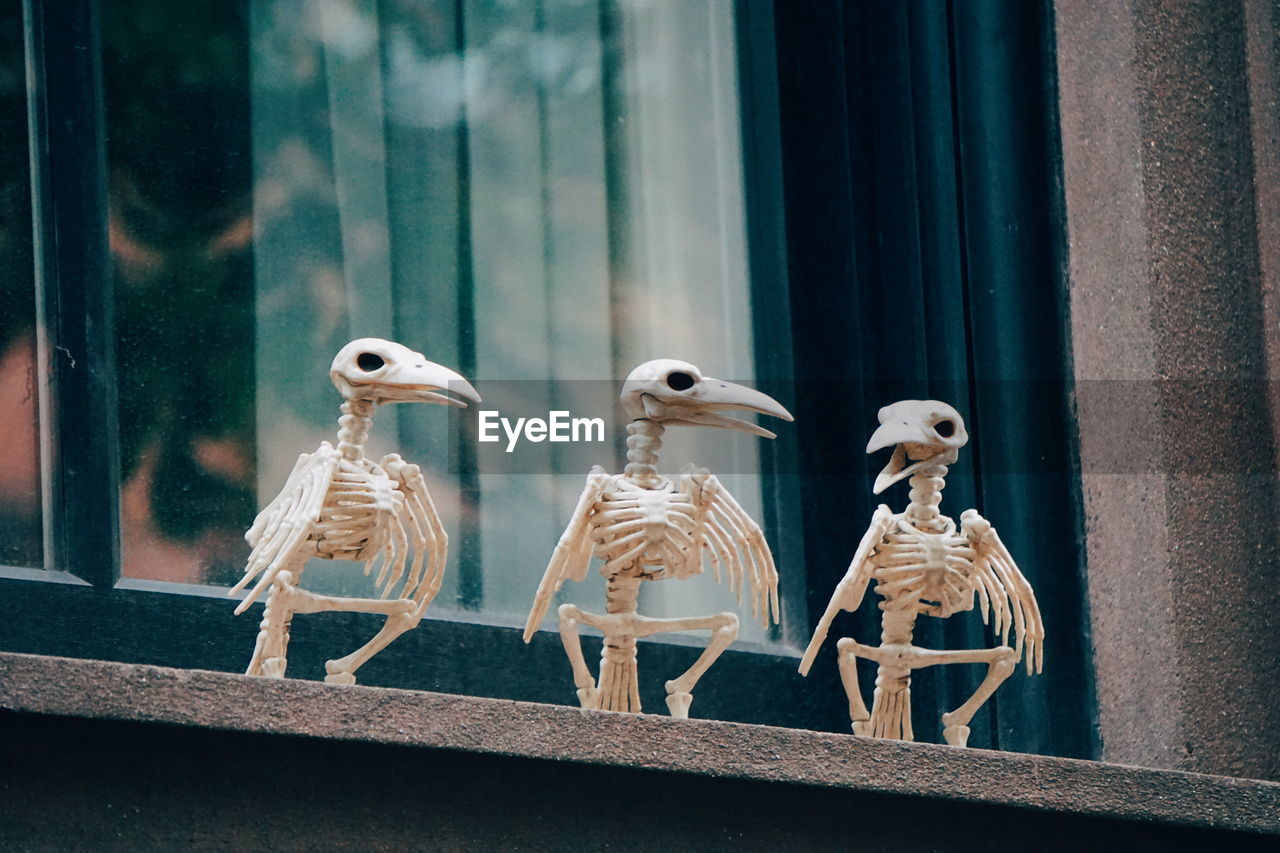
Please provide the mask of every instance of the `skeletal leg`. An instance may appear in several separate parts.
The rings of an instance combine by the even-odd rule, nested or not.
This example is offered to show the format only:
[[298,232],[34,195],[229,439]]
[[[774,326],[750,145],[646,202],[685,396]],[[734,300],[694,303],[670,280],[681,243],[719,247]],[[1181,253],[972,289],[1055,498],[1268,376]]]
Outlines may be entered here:
[[266,600],[263,615],[251,660],[246,671],[247,675],[283,679],[287,663],[287,651],[290,625],[293,613],[292,604],[292,593],[297,592],[291,572],[282,570],[276,574]]
[[704,673],[737,637],[739,625],[737,614],[727,612],[712,616],[680,619],[655,619],[647,617],[635,617],[637,625],[636,637],[646,637],[654,634],[694,630],[710,629],[712,633],[710,642],[696,661],[685,673],[665,684],[667,695],[666,702],[672,716],[676,718],[687,718],[692,698],[691,691]]
[[380,631],[366,644],[352,653],[342,658],[326,662],[326,682],[337,684],[354,684],[356,680],[354,674],[357,669],[403,633],[417,626],[420,619],[417,613],[417,603],[411,599],[378,600],[318,595],[305,590],[295,589],[292,596],[294,613],[309,613],[335,611],[385,614],[387,619]]
[[405,632],[415,628],[422,619],[416,612],[416,602],[402,599],[397,602],[403,607],[402,612],[389,614],[384,625],[366,645],[343,658],[327,661],[325,682],[335,684],[356,684],[354,672],[372,657]]
[[878,663],[872,706],[868,721],[859,727],[870,737],[911,741],[914,737],[911,716],[911,670],[920,665],[917,661],[921,655],[931,653],[907,643],[897,642],[873,647],[855,643],[853,648],[858,656]]
[[918,667],[955,663],[988,663],[987,675],[972,696],[956,710],[943,714],[941,719],[944,726],[944,737],[949,745],[965,747],[970,731],[968,724],[978,710],[1015,668],[1016,655],[1013,649],[1006,645],[994,649],[945,652],[922,650],[918,662],[914,665]]
[[573,671],[574,680],[581,707],[588,709],[597,709],[599,700],[596,683],[591,675],[581,648],[581,639],[577,629],[578,620],[593,624],[598,618],[584,612],[574,605],[564,604],[558,608],[560,636]]
[[853,734],[865,736],[870,734],[869,722],[870,714],[861,695],[856,666],[858,643],[848,637],[837,642],[839,670],[848,699]]

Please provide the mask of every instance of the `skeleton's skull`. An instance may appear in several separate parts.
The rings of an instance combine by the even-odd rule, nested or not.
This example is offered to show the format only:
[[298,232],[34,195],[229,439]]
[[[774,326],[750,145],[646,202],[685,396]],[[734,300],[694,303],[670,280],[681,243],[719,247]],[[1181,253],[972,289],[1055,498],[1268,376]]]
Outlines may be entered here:
[[410,402],[426,402],[465,407],[465,401],[439,392],[448,391],[466,400],[480,403],[480,397],[468,381],[456,372],[425,359],[423,355],[395,342],[377,338],[362,338],[349,343],[341,349],[333,361],[330,372],[331,379],[343,397],[349,400],[365,400],[377,403]]
[[[878,414],[880,425],[869,441],[865,452],[870,453],[893,445],[895,449],[888,464],[877,477],[873,492],[878,494],[890,485],[912,475],[923,468],[938,464],[949,465],[956,461],[959,449],[967,443],[968,438],[963,419],[953,407],[940,401],[905,400],[883,407]],[[915,464],[906,465],[908,459]]]
[[625,412],[634,420],[649,419],[666,425],[709,426],[734,430],[770,438],[776,437],[774,433],[753,423],[717,414],[722,411],[739,411],[766,414],[789,421],[794,419],[787,410],[769,396],[749,388],[706,376],[693,364],[673,359],[657,359],[637,366],[624,383],[621,399]]

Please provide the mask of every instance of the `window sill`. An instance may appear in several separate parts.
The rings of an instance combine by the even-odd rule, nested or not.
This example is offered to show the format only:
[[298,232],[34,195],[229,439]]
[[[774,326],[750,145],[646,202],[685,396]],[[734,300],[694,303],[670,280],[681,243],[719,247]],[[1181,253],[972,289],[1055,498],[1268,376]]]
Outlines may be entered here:
[[641,768],[685,774],[958,801],[1048,812],[1252,832],[1280,832],[1280,783],[1140,768],[1059,758],[860,739],[849,736],[745,724],[583,711],[570,707],[371,687],[339,687],[299,680],[271,681],[215,672],[5,653],[0,653],[0,708],[16,713],[200,727],[216,730],[320,738],[626,768]]

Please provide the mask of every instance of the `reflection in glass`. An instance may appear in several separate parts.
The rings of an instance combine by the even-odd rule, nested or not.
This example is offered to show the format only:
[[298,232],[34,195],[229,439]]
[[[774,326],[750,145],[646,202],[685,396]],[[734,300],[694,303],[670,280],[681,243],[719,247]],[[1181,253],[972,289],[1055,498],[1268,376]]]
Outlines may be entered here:
[[[750,303],[746,268],[732,4],[597,0],[409,2],[405,0],[250,0],[242,14],[214,4],[141,4],[107,30],[116,83],[107,95],[112,124],[112,243],[118,267],[122,384],[127,383],[126,575],[224,584],[242,565],[244,546],[231,541],[281,486],[297,455],[334,436],[339,401],[325,375],[334,352],[354,336],[392,337],[465,374],[484,395],[484,382],[527,380],[523,414],[587,407],[571,379],[620,379],[637,363],[658,356],[685,357],[717,376],[748,381],[753,375]],[[481,611],[488,622],[522,622],[550,552],[581,490],[586,469],[561,469],[549,444],[543,473],[483,474],[468,464],[468,443],[439,407],[416,406],[380,411],[368,450],[372,457],[394,450],[422,465],[452,539],[447,582],[431,613]],[[670,431],[663,460],[672,472],[690,461],[733,472],[757,470],[757,440],[709,429]],[[649,585],[646,613],[703,613],[732,606],[727,593],[706,580]],[[313,560],[306,585],[324,591],[366,594],[372,582],[350,567]],[[760,510],[756,475],[724,477],[751,513]],[[585,606],[604,597],[595,574],[570,595]],[[606,445],[597,461],[614,471],[622,466],[617,447]],[[603,416],[621,433],[619,414],[594,407],[582,413]]]
[[248,67],[245,14],[233,5],[210,2],[183,4],[153,1],[103,4],[103,35],[110,205],[108,229],[114,272],[122,480],[121,506],[124,573],[132,577],[224,584],[237,577],[247,551],[241,536],[255,509],[251,179],[248,138]]
[[0,302],[5,308],[0,314],[0,432],[6,443],[0,458],[0,565],[38,568],[43,566],[41,443],[39,424],[35,322],[36,318],[32,216],[23,22],[21,14],[0,15]]

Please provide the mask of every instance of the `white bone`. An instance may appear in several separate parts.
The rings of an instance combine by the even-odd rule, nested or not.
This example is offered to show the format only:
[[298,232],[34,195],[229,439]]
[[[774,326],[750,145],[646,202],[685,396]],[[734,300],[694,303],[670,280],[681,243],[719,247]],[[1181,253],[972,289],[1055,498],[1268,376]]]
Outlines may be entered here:
[[[910,674],[913,669],[952,663],[986,663],[987,675],[972,696],[958,708],[942,715],[944,739],[953,746],[966,746],[971,718],[1011,673],[1024,654],[1028,675],[1042,671],[1044,628],[1034,593],[990,523],[972,509],[961,514],[961,530],[938,510],[947,469],[968,439],[962,418],[954,408],[936,401],[902,401],[879,410],[880,426],[868,443],[867,452],[894,446],[891,460],[876,479],[875,492],[910,476],[910,503],[903,513],[894,514],[883,504],[877,509],[845,575],[816,627],[798,670],[806,676],[837,612],[857,610],[871,581],[882,598],[882,643],[874,648],[847,638],[838,641],[839,669],[848,698],[854,734],[905,740],[913,739],[910,709]],[[982,617],[1000,637],[1001,645],[992,649],[943,651],[925,649],[912,644],[912,630],[919,615],[945,617],[973,608],[976,594]],[[859,656],[879,664],[872,710],[868,711],[861,694],[855,665]],[[1015,647],[1006,645],[1011,628]]]
[[[465,406],[464,402],[442,393],[446,390],[474,403],[481,400],[469,383],[458,374],[397,343],[367,337],[347,344],[336,356],[329,375],[343,397],[337,448],[325,441],[315,452],[301,455],[280,494],[260,512],[245,537],[253,548],[243,578],[229,591],[234,595],[256,579],[257,583],[235,608],[238,615],[268,590],[262,622],[247,674],[283,678],[292,615],[333,611],[377,613],[387,617],[382,629],[365,645],[348,656],[326,662],[327,683],[355,684],[355,671],[399,635],[416,626],[440,588],[447,559],[447,536],[418,466],[407,463],[397,454],[388,454],[378,464],[365,457],[363,449],[377,404],[412,401]],[[363,561],[365,575],[373,573],[380,600],[318,595],[299,588],[297,584],[310,557]]]
[[[666,477],[658,471],[658,456],[665,425],[713,426],[769,437],[774,434],[751,423],[724,416],[721,411],[750,411],[792,420],[785,408],[761,392],[708,377],[688,362],[662,359],[639,365],[625,381],[621,397],[625,411],[635,419],[628,426],[628,464],[621,475],[610,475],[598,466],[592,471],[572,516],[551,557],[527,620],[523,639],[528,643],[541,623],[552,599],[567,580],[583,581],[594,556],[604,562],[600,570],[607,580],[606,615],[591,614],[569,603],[558,608],[560,634],[571,665],[580,704],[589,709],[640,712],[635,641],[659,633],[698,630],[711,631],[709,644],[688,671],[665,683],[668,709],[673,717],[687,718],[694,686],[738,634],[738,617],[732,613],[680,619],[655,619],[637,614],[636,602],[642,581],[688,578],[703,571],[704,554],[711,561],[717,582],[723,579],[740,595],[745,585],[750,587],[752,612],[765,625],[779,620],[778,573],[762,531],[714,475],[705,469],[689,467],[677,478]],[[599,681],[592,677],[580,646],[579,622],[604,633]]]

